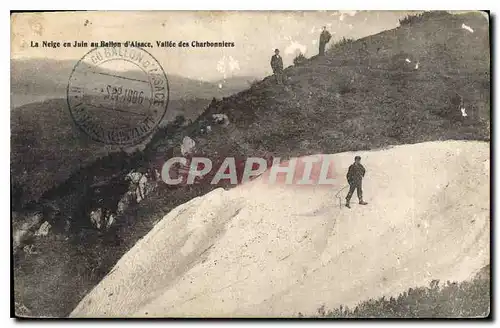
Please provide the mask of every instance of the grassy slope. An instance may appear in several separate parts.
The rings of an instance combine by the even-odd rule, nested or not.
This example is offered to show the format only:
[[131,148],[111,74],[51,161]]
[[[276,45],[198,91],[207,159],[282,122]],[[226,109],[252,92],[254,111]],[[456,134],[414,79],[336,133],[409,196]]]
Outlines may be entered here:
[[[448,139],[489,139],[489,48],[488,29],[485,19],[447,16],[443,19],[388,31],[363,39],[331,53],[327,58],[307,61],[303,66],[290,68],[285,71],[287,88],[275,87],[271,78],[249,90],[234,96],[220,103],[212,112],[225,112],[233,123],[231,131],[217,131],[208,138],[200,138],[199,145],[206,153],[213,153],[220,149],[221,139],[231,140],[226,151],[247,154],[268,150],[283,156],[294,156],[322,152],[334,153],[348,150],[376,148],[391,144],[413,143],[431,140]],[[455,90],[464,96],[469,117],[462,117],[456,99]],[[419,69],[415,70],[402,59],[395,59],[402,53],[414,63],[419,60]],[[464,21],[477,29],[473,35],[460,27]],[[361,50],[365,42],[368,54],[364,56]]]
[[[173,136],[167,144],[177,144],[185,134],[195,138],[200,149],[210,156],[239,155],[259,155],[266,151],[284,157],[318,153],[335,153],[349,150],[370,149],[396,144],[446,139],[472,139],[489,140],[489,40],[487,23],[480,15],[454,16],[445,14],[438,18],[374,35],[333,50],[324,58],[313,58],[300,67],[289,67],[285,72],[287,79],[285,87],[275,85],[272,76],[246,90],[219,102],[183,133]],[[54,234],[34,246],[42,253],[37,255],[23,254],[16,267],[16,281],[23,282],[23,286],[16,286],[16,296],[29,310],[29,315],[67,315],[84,295],[109,271],[119,258],[150,230],[152,226],[173,208],[195,197],[209,191],[214,187],[203,185],[174,190],[164,187],[120,218],[113,230],[103,235],[96,232],[71,236],[67,240]],[[215,127],[210,135],[198,135],[197,125],[215,112],[227,113],[231,121],[229,128]],[[454,90],[464,94],[469,117],[463,118],[454,102]],[[403,65],[405,57],[421,62],[418,71]],[[460,27],[463,22],[474,27],[475,31],[472,35]],[[160,140],[151,147],[162,152],[165,141]],[[368,55],[361,52],[364,41]]]
[[14,182],[21,185],[24,191],[23,200],[28,201],[40,197],[43,192],[66,179],[72,171],[77,170],[82,166],[95,160],[114,148],[100,144],[90,142],[87,138],[75,133],[76,129],[66,108],[68,104],[63,100],[51,100],[42,103],[38,103],[20,107],[12,113],[11,124],[11,175]]

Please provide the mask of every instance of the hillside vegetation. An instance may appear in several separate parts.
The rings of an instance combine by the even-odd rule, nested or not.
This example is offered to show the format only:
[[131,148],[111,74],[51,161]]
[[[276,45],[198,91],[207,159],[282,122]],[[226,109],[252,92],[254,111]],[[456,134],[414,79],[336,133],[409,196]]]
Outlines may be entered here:
[[[449,139],[466,139],[489,140],[490,104],[489,25],[481,14],[453,15],[446,13],[434,13],[427,19],[336,47],[323,58],[313,58],[297,67],[290,67],[285,70],[285,87],[275,86],[271,77],[249,89],[220,102],[206,114],[225,113],[233,123],[229,130],[219,129],[209,136],[196,139],[200,148],[208,154],[220,152],[222,143],[226,152],[249,155],[267,150],[281,156],[295,156],[324,152],[333,153],[351,150],[368,149],[397,144]],[[474,34],[462,28],[462,24],[474,27]],[[461,97],[467,116],[464,117],[460,109]]]
[[331,310],[326,310],[324,306],[318,309],[318,318],[484,318],[490,316],[491,300],[490,266],[486,265],[471,281],[441,283],[437,280],[433,280],[428,287],[422,287],[412,288],[396,297],[372,299],[361,303],[353,309],[346,307],[341,307]]

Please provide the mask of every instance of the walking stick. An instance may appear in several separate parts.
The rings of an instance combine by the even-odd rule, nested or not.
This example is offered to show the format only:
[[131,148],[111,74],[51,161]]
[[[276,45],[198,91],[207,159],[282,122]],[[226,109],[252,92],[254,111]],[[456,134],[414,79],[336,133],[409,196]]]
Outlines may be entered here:
[[338,191],[335,195],[337,198],[338,196],[339,202],[339,206],[340,210],[342,208],[341,199],[340,195],[339,195],[342,190],[346,189],[348,185],[345,186]]

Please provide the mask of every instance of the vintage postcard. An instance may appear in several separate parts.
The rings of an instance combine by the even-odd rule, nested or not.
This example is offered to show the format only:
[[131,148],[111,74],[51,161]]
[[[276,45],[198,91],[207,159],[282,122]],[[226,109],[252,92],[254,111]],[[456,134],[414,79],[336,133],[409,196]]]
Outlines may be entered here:
[[11,12],[11,205],[13,269],[13,316],[27,318],[481,318],[490,316],[490,13],[482,11],[133,11]]

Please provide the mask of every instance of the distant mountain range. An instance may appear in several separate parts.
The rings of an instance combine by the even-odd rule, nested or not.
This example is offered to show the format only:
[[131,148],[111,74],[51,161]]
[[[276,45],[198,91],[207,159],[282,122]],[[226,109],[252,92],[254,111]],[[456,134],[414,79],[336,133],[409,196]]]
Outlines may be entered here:
[[[49,99],[65,98],[68,80],[76,62],[69,60],[35,59],[19,59],[15,60],[11,60],[11,108],[15,108],[30,103],[38,102]],[[255,77],[232,77],[227,79],[214,82],[199,81],[176,75],[169,75],[167,71],[167,77],[169,81],[171,100],[184,99],[209,99],[226,97],[249,87]],[[132,75],[136,72],[128,71],[127,75]]]

